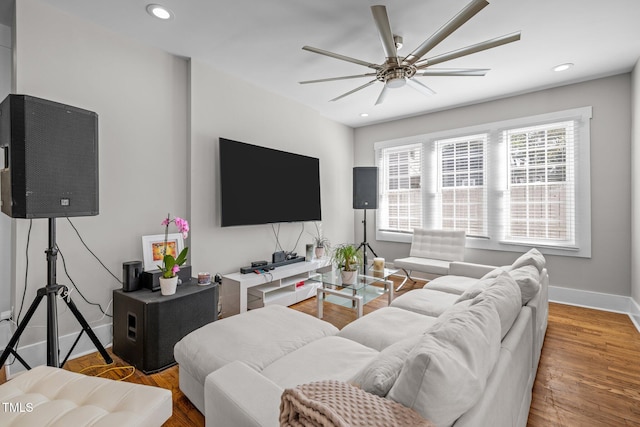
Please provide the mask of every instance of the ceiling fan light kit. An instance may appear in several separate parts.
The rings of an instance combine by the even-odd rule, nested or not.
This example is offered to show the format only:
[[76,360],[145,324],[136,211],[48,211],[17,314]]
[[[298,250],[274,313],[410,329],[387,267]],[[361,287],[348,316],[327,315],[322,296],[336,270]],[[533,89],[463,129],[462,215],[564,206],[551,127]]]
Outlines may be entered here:
[[377,82],[381,82],[385,84],[375,104],[381,104],[386,96],[386,90],[402,87],[406,85],[425,95],[434,95],[434,91],[413,77],[427,76],[484,76],[490,69],[453,68],[443,69],[428,68],[434,65],[513,42],[520,39],[520,31],[492,39],[443,54],[423,59],[426,54],[490,3],[485,0],[473,0],[456,15],[421,44],[413,51],[404,57],[399,56],[397,52],[403,45],[403,38],[393,34],[385,5],[373,5],[371,9],[386,59],[382,64],[376,64],[309,46],[304,46],[303,50],[368,67],[376,71],[364,74],[303,81],[298,83],[304,84],[370,77],[376,78],[331,100],[336,101],[363,89]]

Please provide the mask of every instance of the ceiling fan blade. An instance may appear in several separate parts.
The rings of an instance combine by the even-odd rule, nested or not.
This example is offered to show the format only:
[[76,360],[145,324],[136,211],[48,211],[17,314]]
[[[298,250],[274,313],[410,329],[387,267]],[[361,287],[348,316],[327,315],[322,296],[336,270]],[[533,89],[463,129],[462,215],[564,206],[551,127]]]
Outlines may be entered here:
[[376,82],[377,82],[377,78],[365,84],[354,89],[339,96],[330,100],[331,101],[336,101],[354,93],[371,85]]
[[314,80],[302,81],[298,83],[300,84],[305,84],[314,83],[325,82],[342,80],[359,78],[376,76],[376,73],[368,73],[366,74],[337,77],[327,78]]
[[436,94],[437,93],[430,88],[420,82],[416,80],[411,79],[407,79],[407,84],[411,87],[424,95],[429,96]]
[[386,85],[383,85],[383,88],[378,97],[375,103],[375,105],[379,105],[379,104],[383,103],[386,98],[388,91]]
[[434,65],[440,63],[472,54],[520,40],[521,32],[517,32],[493,39],[453,51],[426,59],[416,64],[417,68]]
[[371,7],[372,12],[379,34],[380,38],[387,60],[393,60],[393,62],[398,63],[397,50],[386,9],[385,5],[376,5]]
[[406,64],[412,65],[439,43],[478,13],[481,10],[489,4],[486,0],[473,0],[455,16],[435,33],[412,52],[404,59],[403,63]]
[[432,69],[418,70],[415,75],[418,76],[484,76],[491,69],[478,69],[450,68],[451,69],[444,68],[439,69]]
[[335,53],[317,48],[309,46],[305,46],[301,49],[315,53],[331,57],[337,59],[345,61],[350,62],[372,68],[377,70],[377,69],[381,68],[379,65],[371,63],[354,58]]

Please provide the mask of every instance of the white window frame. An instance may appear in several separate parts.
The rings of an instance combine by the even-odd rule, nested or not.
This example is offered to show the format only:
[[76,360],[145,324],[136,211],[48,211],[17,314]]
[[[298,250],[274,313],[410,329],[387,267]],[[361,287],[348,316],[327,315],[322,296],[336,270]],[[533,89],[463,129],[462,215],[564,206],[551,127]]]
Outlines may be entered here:
[[[423,228],[438,228],[438,223],[433,214],[437,201],[437,152],[436,141],[467,135],[487,133],[486,153],[487,165],[485,179],[487,183],[487,224],[488,238],[466,237],[466,248],[522,252],[525,247],[535,247],[545,254],[591,258],[590,139],[590,122],[593,108],[589,106],[456,129],[379,142],[373,144],[376,151],[376,165],[378,165],[378,150],[389,147],[423,143],[423,175],[422,179],[423,203]],[[540,242],[516,242],[506,240],[503,226],[506,213],[504,209],[505,196],[509,184],[506,141],[502,141],[501,134],[503,130],[574,120],[578,123],[575,128],[579,154],[575,163],[575,180],[574,184],[575,200],[575,245],[560,246],[550,245]],[[376,230],[376,240],[411,243],[412,234]]]

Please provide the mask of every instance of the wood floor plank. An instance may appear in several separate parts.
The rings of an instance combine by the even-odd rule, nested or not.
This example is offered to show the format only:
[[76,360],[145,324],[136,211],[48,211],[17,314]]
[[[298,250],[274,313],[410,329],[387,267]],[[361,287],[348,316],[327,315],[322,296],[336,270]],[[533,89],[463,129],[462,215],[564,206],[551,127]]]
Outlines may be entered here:
[[[533,389],[532,402],[528,422],[528,427],[571,426],[640,426],[640,335],[627,315],[550,303],[548,328]],[[125,381],[162,387],[171,390],[173,395],[173,415],[164,425],[168,427],[204,426],[204,417],[183,394],[178,387],[179,366],[174,366],[156,374],[146,375],[138,371]],[[355,310],[329,303],[323,305],[324,319],[341,328],[356,319]],[[108,369],[104,367],[87,368],[105,363],[97,352],[67,362],[66,369],[76,372],[86,369],[85,374],[95,375]],[[317,316],[316,298],[312,298],[291,306],[295,310]],[[388,305],[386,296],[380,296],[364,306],[364,314]],[[112,379],[122,378],[128,374],[128,370],[109,371],[103,376]],[[124,367],[129,365],[107,349],[114,359],[114,365]],[[398,293],[408,292],[411,286]]]

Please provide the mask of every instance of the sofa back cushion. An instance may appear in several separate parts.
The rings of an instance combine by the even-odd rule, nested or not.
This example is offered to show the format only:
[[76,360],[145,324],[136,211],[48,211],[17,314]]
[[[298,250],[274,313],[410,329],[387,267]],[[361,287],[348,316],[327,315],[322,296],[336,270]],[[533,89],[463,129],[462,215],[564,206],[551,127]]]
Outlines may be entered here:
[[357,386],[370,393],[383,397],[385,397],[395,382],[400,373],[402,367],[412,349],[417,345],[421,338],[422,334],[417,334],[399,341],[385,348],[367,365],[356,374],[349,382]]
[[438,426],[449,426],[478,401],[499,355],[500,347],[500,321],[493,304],[488,301],[482,301],[464,310],[454,310],[443,314],[429,331],[423,335],[418,343],[410,352],[398,376],[387,397],[415,410]]
[[493,304],[498,314],[500,320],[501,336],[501,340],[505,337],[522,309],[521,296],[521,290],[515,281],[508,272],[504,272],[496,278],[493,281],[485,290],[474,297],[471,304],[477,304],[483,301],[488,301]]
[[541,252],[535,248],[533,248],[522,255],[512,263],[511,268],[516,269],[523,266],[530,265],[535,266],[540,273],[546,264],[546,260]]

